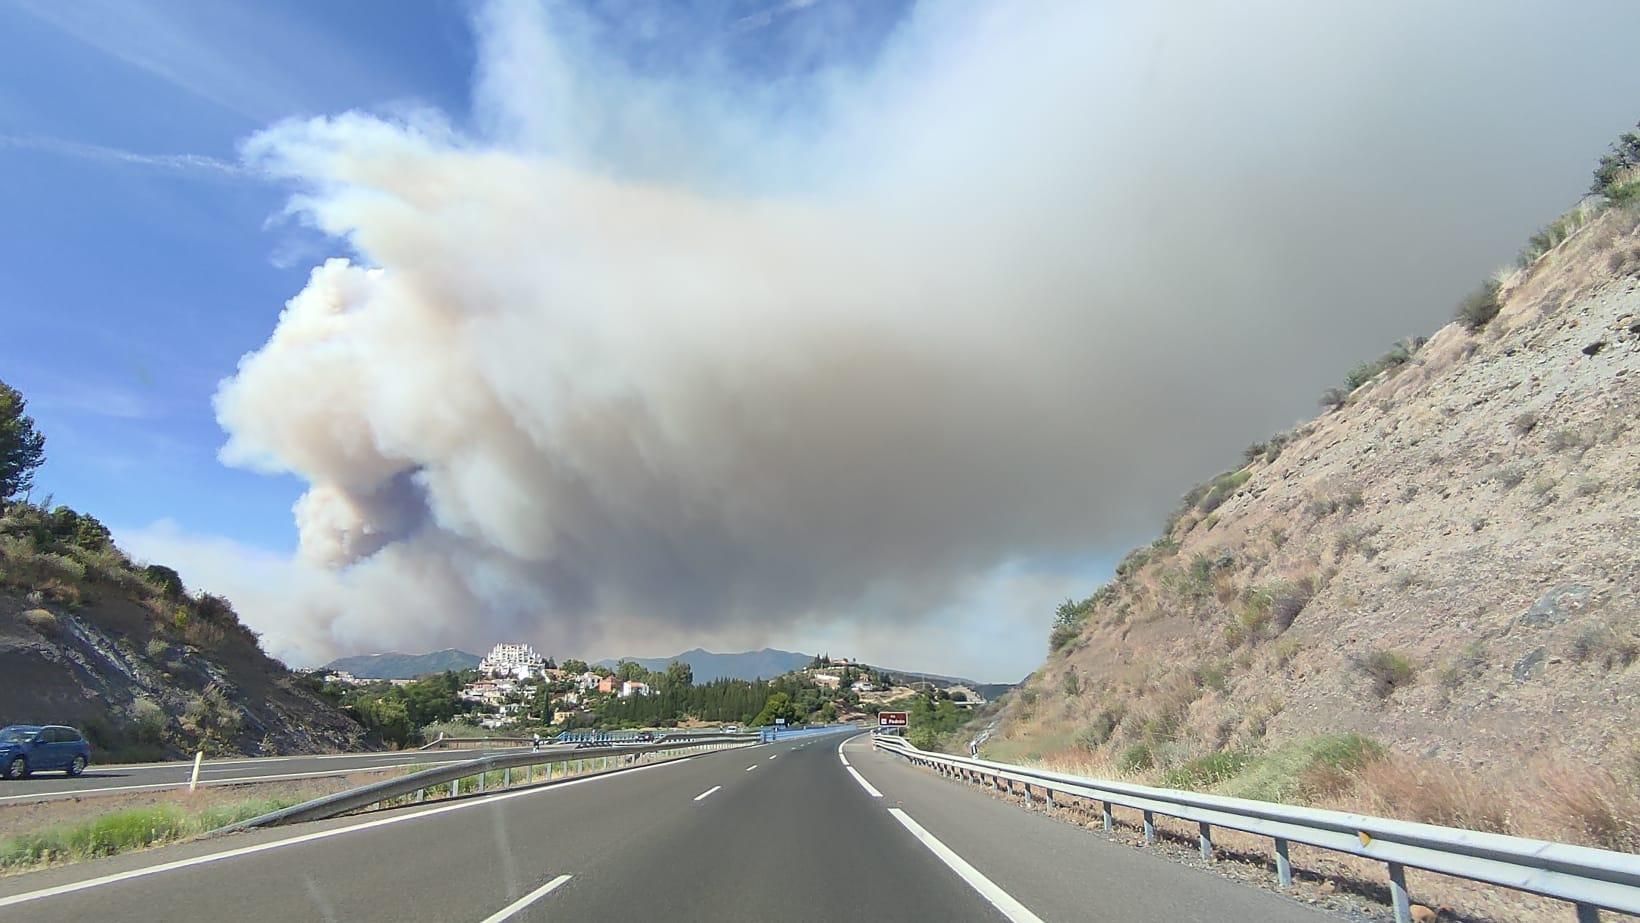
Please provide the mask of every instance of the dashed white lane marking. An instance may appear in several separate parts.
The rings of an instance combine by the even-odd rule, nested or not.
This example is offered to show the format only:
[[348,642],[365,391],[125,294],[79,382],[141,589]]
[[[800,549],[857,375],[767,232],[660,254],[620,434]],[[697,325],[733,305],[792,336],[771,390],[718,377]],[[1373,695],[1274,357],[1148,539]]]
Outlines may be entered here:
[[482,923],[500,923],[510,918],[570,880],[570,874],[560,875],[484,920]]
[[1041,919],[936,838],[902,810],[890,807],[889,812],[928,849],[972,888],[1013,923],[1044,923]]
[[758,768],[756,763],[752,765],[747,767],[745,771],[749,772]]
[[778,757],[778,753],[774,755],[770,755],[768,759],[772,761]]
[[713,787],[705,791],[693,799],[694,801],[698,802],[703,800],[721,789],[721,786],[713,786]]
[[871,797],[878,798],[883,797],[881,792],[876,789],[853,767],[847,767],[847,770]]

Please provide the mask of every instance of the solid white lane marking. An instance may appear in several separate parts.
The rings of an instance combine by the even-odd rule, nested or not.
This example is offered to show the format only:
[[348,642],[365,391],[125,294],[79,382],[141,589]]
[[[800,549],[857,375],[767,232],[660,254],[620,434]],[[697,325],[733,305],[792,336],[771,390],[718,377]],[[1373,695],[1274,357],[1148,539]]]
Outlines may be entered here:
[[705,791],[695,796],[695,801],[704,801],[706,797],[724,786],[719,785],[715,785]]
[[899,808],[889,808],[889,812],[926,847],[955,872],[972,888],[1013,923],[1044,923],[1041,919],[950,849]]
[[401,823],[477,806],[490,805],[505,800],[556,791],[576,785],[601,781],[628,774],[671,766],[691,761],[697,757],[685,757],[664,762],[648,764],[583,778],[572,779],[553,784],[465,800],[410,813],[372,820],[348,826],[332,828],[289,838],[169,862],[15,895],[0,897],[0,908],[171,871],[264,852],[283,847],[321,840],[349,833]]
[[840,753],[838,754],[843,766],[847,767],[851,765],[843,754]]
[[745,771],[749,772],[758,768],[756,763],[747,767]]
[[878,798],[883,797],[881,792],[876,789],[854,768],[850,766],[846,769],[871,797]]
[[845,743],[854,738],[848,738],[838,744],[836,751],[843,765],[847,768],[850,764],[843,752],[843,748]]
[[555,878],[511,904],[494,914],[486,918],[482,923],[501,923],[570,880],[571,876],[566,873]]

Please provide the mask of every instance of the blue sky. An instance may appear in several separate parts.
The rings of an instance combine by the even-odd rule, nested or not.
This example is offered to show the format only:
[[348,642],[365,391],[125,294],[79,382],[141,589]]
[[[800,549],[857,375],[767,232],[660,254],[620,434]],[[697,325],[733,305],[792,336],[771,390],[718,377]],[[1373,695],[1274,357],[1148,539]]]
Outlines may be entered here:
[[[276,120],[360,109],[387,112],[410,104],[433,105],[459,125],[469,120],[474,50],[466,3],[381,1],[187,4],[120,0],[69,4],[24,1],[0,5],[0,190],[7,220],[0,222],[0,297],[11,333],[0,342],[0,371],[30,400],[30,410],[49,440],[47,466],[37,475],[38,490],[127,528],[169,518],[189,529],[284,553],[296,548],[289,509],[304,487],[297,479],[232,469],[216,461],[224,436],[211,410],[210,397],[242,355],[263,343],[285,301],[301,288],[314,262],[340,249],[282,216],[289,190],[234,169],[241,140]],[[823,4],[756,2],[589,5],[610,52],[646,74],[687,70],[704,42],[717,47],[749,84],[801,80],[816,70],[865,61],[907,4],[872,0],[836,0]],[[821,50],[805,39],[817,16],[840,38]]]

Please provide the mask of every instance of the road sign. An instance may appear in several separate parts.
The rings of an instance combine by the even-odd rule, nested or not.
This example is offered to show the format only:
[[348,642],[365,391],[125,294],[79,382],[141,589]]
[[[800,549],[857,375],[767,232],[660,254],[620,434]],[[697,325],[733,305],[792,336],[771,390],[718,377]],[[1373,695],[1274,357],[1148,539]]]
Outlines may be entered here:
[[782,726],[787,723],[786,719],[782,717],[775,718],[775,724]]
[[908,723],[908,712],[904,711],[884,711],[879,713],[879,725],[882,727],[906,727]]

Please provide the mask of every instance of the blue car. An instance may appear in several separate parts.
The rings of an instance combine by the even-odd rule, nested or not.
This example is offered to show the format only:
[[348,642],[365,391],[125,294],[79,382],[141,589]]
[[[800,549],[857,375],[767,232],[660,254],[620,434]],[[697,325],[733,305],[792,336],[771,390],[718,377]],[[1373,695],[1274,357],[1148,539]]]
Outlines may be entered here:
[[0,729],[0,779],[21,779],[36,771],[60,770],[71,776],[79,776],[90,762],[91,746],[77,730],[63,726],[13,725]]

